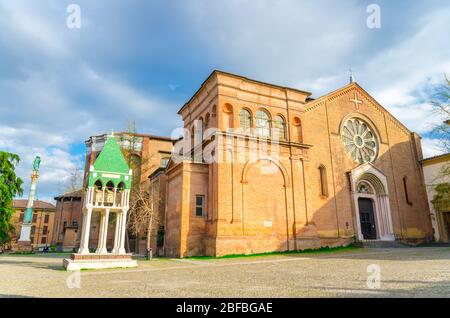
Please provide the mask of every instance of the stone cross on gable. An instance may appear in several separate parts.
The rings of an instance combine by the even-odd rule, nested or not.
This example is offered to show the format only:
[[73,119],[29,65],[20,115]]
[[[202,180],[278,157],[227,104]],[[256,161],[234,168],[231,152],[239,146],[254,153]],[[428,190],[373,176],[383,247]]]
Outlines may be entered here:
[[351,102],[355,103],[355,109],[358,110],[359,110],[359,108],[360,104],[364,103],[360,100],[358,100],[358,97],[356,92],[354,95],[354,99],[350,99]]

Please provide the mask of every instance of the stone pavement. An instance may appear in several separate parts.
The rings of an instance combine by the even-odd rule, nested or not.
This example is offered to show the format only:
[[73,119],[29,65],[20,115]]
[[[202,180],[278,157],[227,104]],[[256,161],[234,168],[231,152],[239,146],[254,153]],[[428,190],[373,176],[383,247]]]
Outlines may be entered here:
[[[62,258],[68,255],[55,254],[28,256],[0,256],[0,297],[450,297],[450,247],[423,247],[419,248],[359,249],[322,253],[312,253],[217,259],[159,259],[151,261],[140,261],[137,269],[92,270],[72,273],[62,270]],[[371,281],[370,288],[367,282],[369,277],[376,279]],[[380,270],[379,276],[372,270]],[[380,278],[379,289],[376,281]]]

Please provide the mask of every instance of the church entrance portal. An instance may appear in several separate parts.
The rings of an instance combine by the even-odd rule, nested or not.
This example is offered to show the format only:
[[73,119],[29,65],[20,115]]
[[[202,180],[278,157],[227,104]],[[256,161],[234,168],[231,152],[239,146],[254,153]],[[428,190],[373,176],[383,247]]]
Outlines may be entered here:
[[351,189],[354,206],[354,222],[356,239],[361,241],[366,240],[395,241],[390,208],[390,203],[386,176],[379,170],[369,163],[359,166],[350,172]]
[[368,198],[358,198],[359,213],[361,226],[361,230],[364,240],[374,240],[377,238],[374,212],[374,208],[373,201]]

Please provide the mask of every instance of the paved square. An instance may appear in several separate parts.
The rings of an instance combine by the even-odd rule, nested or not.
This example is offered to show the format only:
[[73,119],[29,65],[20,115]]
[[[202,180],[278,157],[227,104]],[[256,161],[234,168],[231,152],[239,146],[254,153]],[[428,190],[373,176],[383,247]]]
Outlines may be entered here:
[[[62,270],[62,258],[68,256],[59,254],[28,256],[0,256],[0,297],[450,297],[450,247],[423,247],[422,248],[360,249],[322,253],[313,253],[235,258],[229,259],[160,259],[152,261],[139,261],[139,269],[130,269],[83,271],[75,274]],[[379,289],[372,289],[367,286],[367,267],[372,264],[378,265],[381,270],[381,285]]]

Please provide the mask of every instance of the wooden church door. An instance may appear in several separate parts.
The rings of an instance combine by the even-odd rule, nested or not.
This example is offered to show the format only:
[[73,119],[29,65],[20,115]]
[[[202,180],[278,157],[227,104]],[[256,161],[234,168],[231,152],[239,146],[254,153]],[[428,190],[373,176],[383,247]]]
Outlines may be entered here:
[[369,240],[376,240],[376,229],[374,211],[373,203],[371,199],[365,198],[359,198],[358,201],[360,217],[361,229],[364,239]]

